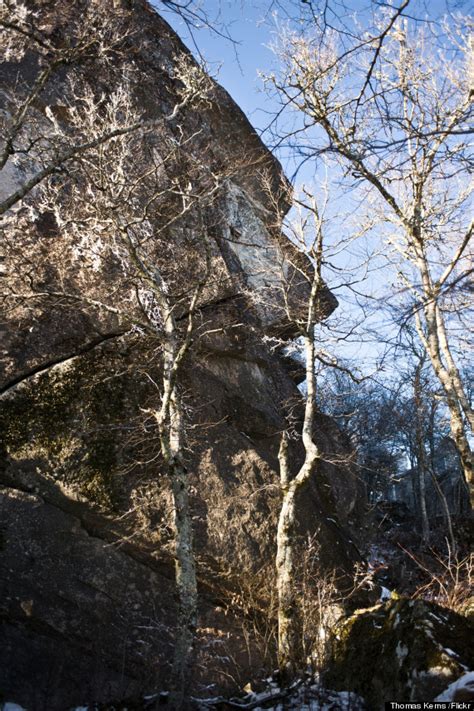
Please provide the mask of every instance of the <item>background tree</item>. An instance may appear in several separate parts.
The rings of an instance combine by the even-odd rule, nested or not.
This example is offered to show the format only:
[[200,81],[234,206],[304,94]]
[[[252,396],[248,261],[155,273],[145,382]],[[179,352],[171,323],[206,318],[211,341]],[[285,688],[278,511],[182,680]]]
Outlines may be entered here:
[[398,473],[402,466],[402,456],[396,412],[401,407],[398,384],[387,387],[380,383],[377,375],[360,383],[355,382],[345,372],[332,369],[322,374],[320,381],[318,404],[322,411],[335,419],[341,429],[348,435],[357,454],[357,469],[366,489],[369,504],[375,506],[385,496],[388,483],[392,477]]
[[473,230],[468,203],[471,188],[467,179],[471,157],[466,137],[471,131],[472,109],[471,90],[465,78],[472,59],[472,45],[469,40],[468,20],[456,15],[435,26],[416,23],[406,10],[410,0],[406,0],[398,6],[376,10],[368,27],[367,18],[342,21],[329,26],[327,9],[320,12],[311,4],[311,19],[304,29],[284,32],[277,50],[281,65],[280,74],[267,77],[284,106],[294,109],[302,120],[292,132],[278,138],[290,142],[305,160],[330,155],[343,183],[358,190],[372,222],[377,215],[377,235],[385,240],[388,265],[398,274],[399,288],[411,298],[411,310],[419,337],[442,388],[450,414],[452,437],[458,449],[466,481],[472,486],[472,456],[465,428],[473,425],[472,411],[454,353],[451,314],[461,306],[451,301],[458,285],[470,275],[469,246]]
[[[344,373],[335,370],[323,373],[320,380],[318,405],[322,411],[335,418],[342,430],[348,434],[357,453],[356,465],[360,476],[365,482],[369,501],[373,507],[385,506],[389,502],[399,502],[414,516],[423,538],[428,541],[432,534],[447,536],[453,551],[456,547],[454,527],[452,519],[464,513],[468,502],[457,452],[450,435],[449,421],[442,393],[423,352],[412,340],[405,344],[404,354],[396,356],[399,367],[397,374],[382,379],[380,374],[356,384]],[[439,518],[444,519],[444,526],[440,526]],[[416,345],[413,353],[408,350]]]

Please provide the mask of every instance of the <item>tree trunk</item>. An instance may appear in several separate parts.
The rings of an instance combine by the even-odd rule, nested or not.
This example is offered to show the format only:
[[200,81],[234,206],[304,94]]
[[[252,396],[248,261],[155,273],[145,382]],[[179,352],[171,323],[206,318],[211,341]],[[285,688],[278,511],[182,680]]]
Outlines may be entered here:
[[[436,475],[435,441],[434,438],[434,422],[437,404],[432,405],[430,410],[429,425],[429,445],[430,457],[429,470],[431,479],[436,492],[441,502],[448,532],[449,541],[453,551],[456,551],[456,539],[455,539],[451,513],[449,507],[448,501],[440,484]],[[457,508],[457,513],[460,513],[460,508],[458,503]],[[459,491],[459,481],[457,487]]]
[[178,593],[178,606],[177,623],[172,672],[172,696],[171,700],[174,708],[178,709],[182,708],[189,682],[191,664],[197,620],[197,586],[193,547],[193,539],[190,508],[189,503],[189,476],[187,470],[179,460],[175,460],[172,464],[171,478],[174,509],[175,543],[175,563],[176,581]]
[[421,520],[422,534],[422,540],[424,544],[429,543],[430,535],[430,529],[426,503],[426,479],[424,466],[419,461],[418,466],[415,470],[416,474],[416,480],[418,495],[418,507]]
[[[453,370],[448,370],[442,360],[440,340],[447,349],[447,338],[442,315],[437,305],[424,255],[420,252],[417,261],[423,285],[424,297],[423,310],[427,331],[426,336],[423,330],[419,314],[416,314],[417,331],[429,357],[435,373],[444,391],[448,408],[450,413],[450,424],[451,434],[459,453],[466,488],[469,494],[471,508],[474,508],[474,483],[472,453],[465,430],[462,404],[467,401],[461,382],[456,377],[452,378]],[[454,364],[448,348],[450,362]]]
[[453,388],[455,392],[461,408],[472,432],[474,433],[474,414],[472,408],[470,407],[469,400],[465,392],[459,371],[454,361],[449,344],[446,328],[443,316],[438,304],[435,304],[435,311],[437,331],[441,350],[445,358],[447,366],[447,372]]
[[178,389],[177,377],[184,353],[189,344],[192,324],[190,319],[186,338],[180,348],[178,347],[177,328],[173,313],[168,303],[164,289],[160,288],[159,293],[164,324],[165,337],[163,343],[163,389],[161,410],[156,414],[159,429],[162,454],[167,465],[170,478],[173,500],[175,556],[175,574],[178,598],[177,620],[171,679],[171,707],[177,711],[182,708],[185,702],[190,681],[191,666],[197,620],[197,585],[193,545],[192,522],[189,500],[189,477],[184,461],[185,434],[180,395]]
[[422,529],[422,539],[425,544],[429,542],[430,534],[430,530],[426,502],[426,478],[427,462],[424,438],[423,415],[423,399],[421,387],[421,375],[424,359],[419,361],[415,372],[414,383],[414,394],[416,425],[416,440],[417,462],[416,473],[419,507],[419,512],[421,517]]
[[319,451],[313,439],[313,432],[316,391],[314,331],[314,310],[320,282],[314,279],[308,311],[308,326],[304,337],[306,358],[306,378],[307,390],[304,420],[302,430],[302,440],[305,450],[305,460],[296,476],[290,480],[287,439],[284,433],[282,437],[279,454],[280,477],[283,499],[278,520],[276,566],[278,598],[278,658],[280,675],[283,683],[287,684],[291,682],[301,665],[300,622],[295,568],[296,522],[295,500],[298,492],[307,484],[314,472],[319,459]]
[[294,556],[295,540],[295,498],[296,490],[294,486],[289,485],[284,490],[277,531],[277,552],[276,561],[278,604],[278,662],[282,683],[287,684],[293,680],[298,665],[298,630],[299,626],[297,597],[296,593]]
[[448,406],[450,413],[450,427],[452,436],[457,448],[460,457],[461,465],[464,477],[464,484],[468,492],[470,501],[471,508],[474,508],[474,483],[473,470],[472,453],[465,431],[461,412],[455,400],[448,399]]
[[457,548],[452,523],[452,519],[447,499],[439,483],[435,473],[431,468],[430,473],[433,484],[442,504],[444,516],[446,521],[446,525],[448,530],[448,536],[451,547],[453,552],[455,552]]

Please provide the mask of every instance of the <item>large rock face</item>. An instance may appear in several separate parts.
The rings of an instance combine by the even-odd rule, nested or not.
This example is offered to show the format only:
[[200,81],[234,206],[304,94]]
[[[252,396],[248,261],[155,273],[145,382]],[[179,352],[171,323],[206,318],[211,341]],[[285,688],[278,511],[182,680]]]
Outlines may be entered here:
[[[105,701],[166,686],[174,617],[173,555],[169,488],[161,472],[157,435],[145,413],[159,403],[160,351],[156,340],[134,325],[141,293],[109,244],[111,206],[105,206],[101,224],[92,219],[105,205],[99,183],[91,193],[82,165],[70,164],[5,215],[3,250],[5,308],[2,317],[0,491],[0,599],[3,634],[0,649],[0,686],[6,698],[32,709],[61,709],[93,699]],[[304,260],[277,230],[285,185],[280,169],[225,91],[215,84],[199,110],[190,106],[168,121],[183,88],[176,76],[177,57],[188,54],[165,22],[142,0],[110,3],[102,0],[62,4],[40,0],[28,3],[24,20],[44,45],[13,36],[4,68],[4,120],[11,123],[13,95],[26,97],[54,48],[72,46],[93,27],[104,36],[102,50],[54,71],[32,103],[19,142],[43,135],[44,154],[35,146],[27,161],[8,161],[0,176],[2,197],[30,177],[65,140],[72,142],[87,130],[85,113],[79,126],[70,111],[74,96],[105,97],[99,117],[122,90],[129,111],[154,122],[154,130],[129,143],[136,151],[123,165],[131,182],[154,157],[167,192],[160,217],[150,216],[147,256],[164,270],[182,322],[186,319],[187,290],[200,278],[203,257],[195,226],[210,236],[212,272],[201,297],[196,339],[185,364],[181,386],[185,404],[201,599],[195,693],[214,683],[244,682],[264,663],[255,642],[246,643],[249,602],[242,597],[271,577],[279,500],[277,456],[280,432],[287,426],[289,412],[296,432],[301,414],[301,396],[284,360],[262,338],[295,335],[283,293],[297,312],[305,298]],[[322,565],[347,571],[357,556],[352,528],[361,511],[357,479],[344,461],[351,451],[332,422],[320,416],[316,436],[328,462],[301,499],[301,533],[319,535]],[[202,199],[164,231],[162,223],[186,158],[198,191],[212,173],[222,176],[214,200]],[[131,214],[147,197],[134,195],[120,205],[123,214]],[[326,291],[321,298],[321,317],[336,307],[335,299]],[[297,437],[291,452],[295,470],[303,453]],[[175,150],[169,163],[155,156]]]

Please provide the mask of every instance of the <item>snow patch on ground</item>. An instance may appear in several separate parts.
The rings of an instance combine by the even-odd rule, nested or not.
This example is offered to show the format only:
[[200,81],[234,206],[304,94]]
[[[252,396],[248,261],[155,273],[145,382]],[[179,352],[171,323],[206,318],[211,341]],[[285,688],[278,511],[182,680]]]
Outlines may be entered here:
[[[297,683],[289,690],[281,690],[273,681],[269,686],[269,690],[259,693],[251,693],[242,698],[236,698],[230,699],[237,709],[239,704],[244,711],[249,705],[255,711],[332,711],[336,709],[340,711],[364,711],[366,706],[362,699],[354,693],[346,691],[338,692],[326,689],[313,682]],[[212,699],[198,700],[198,708],[202,711],[214,708],[225,699]]]
[[439,695],[433,701],[453,701],[456,693],[461,690],[468,692],[472,695],[471,698],[474,698],[474,671],[469,671],[461,676],[461,677],[451,684]]

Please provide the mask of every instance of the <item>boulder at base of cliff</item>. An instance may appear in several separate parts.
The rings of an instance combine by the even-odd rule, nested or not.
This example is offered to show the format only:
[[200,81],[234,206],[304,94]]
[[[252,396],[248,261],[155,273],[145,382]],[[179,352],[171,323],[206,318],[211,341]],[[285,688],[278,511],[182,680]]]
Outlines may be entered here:
[[345,689],[353,691],[365,698],[370,708],[383,709],[385,701],[410,702],[431,701],[449,685],[474,667],[474,655],[472,645],[474,637],[474,626],[468,619],[436,604],[420,600],[400,599],[390,601],[372,608],[357,611],[338,625],[335,634],[331,660],[324,681],[326,686],[339,690]]

